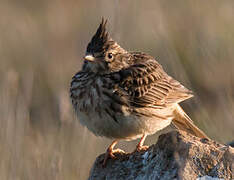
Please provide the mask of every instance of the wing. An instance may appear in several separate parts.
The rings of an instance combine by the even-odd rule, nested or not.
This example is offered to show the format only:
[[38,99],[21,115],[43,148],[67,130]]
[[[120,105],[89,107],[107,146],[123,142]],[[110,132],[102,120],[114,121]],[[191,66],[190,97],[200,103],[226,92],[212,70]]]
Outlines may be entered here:
[[144,107],[149,106],[153,107],[162,108],[171,104],[178,103],[193,96],[191,92],[177,81],[173,79],[173,78],[166,74],[161,66],[156,60],[152,58],[147,60],[143,62],[142,61],[118,72],[120,79],[119,88],[120,88],[127,93],[129,97],[130,105],[136,107]]

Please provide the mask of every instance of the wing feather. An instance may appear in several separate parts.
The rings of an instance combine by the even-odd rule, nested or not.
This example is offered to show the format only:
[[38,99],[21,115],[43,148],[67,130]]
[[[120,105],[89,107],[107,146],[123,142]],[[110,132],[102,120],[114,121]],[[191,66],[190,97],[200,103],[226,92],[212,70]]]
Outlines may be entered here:
[[120,81],[121,79],[120,88],[123,90],[127,91],[129,96],[129,100],[132,106],[140,107],[147,106],[163,107],[167,106],[171,104],[178,103],[193,96],[191,91],[190,91],[173,78],[166,74],[160,64],[154,59],[149,59],[143,62],[140,62],[118,72],[120,75]]

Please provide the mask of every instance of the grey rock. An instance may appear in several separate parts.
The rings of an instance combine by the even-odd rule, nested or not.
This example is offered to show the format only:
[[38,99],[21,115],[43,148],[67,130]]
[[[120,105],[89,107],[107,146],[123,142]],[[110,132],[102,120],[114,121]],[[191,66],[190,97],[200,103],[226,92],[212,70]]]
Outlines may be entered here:
[[218,178],[209,176],[205,175],[207,176],[200,177],[195,180],[225,180],[222,178]]
[[110,159],[107,163],[106,167],[102,167],[102,163],[104,158],[104,154],[100,155],[96,160],[91,170],[89,180],[163,180],[180,179],[184,180],[207,179],[211,178],[222,179],[233,179],[234,177],[233,173],[234,169],[234,148],[220,144],[212,140],[202,139],[192,136],[184,132],[173,131],[160,136],[157,143],[144,152],[136,152],[129,154],[115,154],[118,159]]

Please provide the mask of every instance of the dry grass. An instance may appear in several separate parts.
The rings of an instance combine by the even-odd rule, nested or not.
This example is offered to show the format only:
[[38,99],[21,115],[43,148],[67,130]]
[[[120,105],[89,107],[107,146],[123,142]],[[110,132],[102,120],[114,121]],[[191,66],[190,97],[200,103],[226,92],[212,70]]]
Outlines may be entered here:
[[[224,143],[234,138],[234,53],[233,49],[234,39],[234,3],[230,1],[214,1],[210,2],[204,1],[156,1],[152,0],[146,1],[111,1],[107,0],[93,1],[64,1],[60,0],[54,1],[32,1],[24,0],[0,2],[0,130],[0,180],[16,180],[85,179],[96,156],[105,150],[110,140],[95,137],[83,127],[79,123],[75,118],[70,104],[68,91],[70,79],[75,72],[79,71],[86,45],[94,32],[102,16],[109,17],[109,27],[114,38],[126,49],[145,51],[156,57],[169,73],[195,92],[196,97],[184,104],[186,109],[197,124],[211,137]],[[120,144],[126,150],[133,150],[134,142]],[[148,143],[154,142],[154,137],[148,138]]]

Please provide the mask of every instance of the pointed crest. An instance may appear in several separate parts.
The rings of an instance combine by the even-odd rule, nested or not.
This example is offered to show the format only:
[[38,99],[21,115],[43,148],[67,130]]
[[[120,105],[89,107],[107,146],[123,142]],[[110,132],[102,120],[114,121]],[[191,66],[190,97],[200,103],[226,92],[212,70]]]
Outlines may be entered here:
[[101,23],[99,26],[95,34],[92,38],[89,44],[88,43],[87,52],[102,52],[103,49],[105,45],[110,40],[107,30],[106,32],[106,28],[107,20],[103,20],[105,19],[103,17]]

